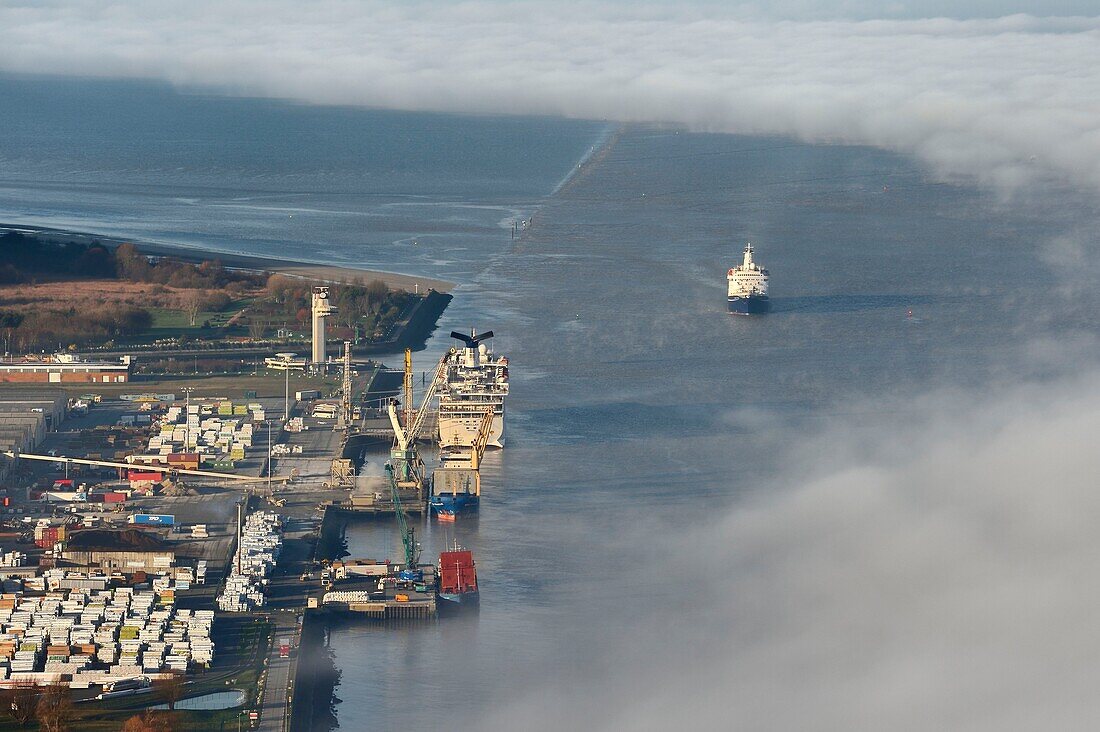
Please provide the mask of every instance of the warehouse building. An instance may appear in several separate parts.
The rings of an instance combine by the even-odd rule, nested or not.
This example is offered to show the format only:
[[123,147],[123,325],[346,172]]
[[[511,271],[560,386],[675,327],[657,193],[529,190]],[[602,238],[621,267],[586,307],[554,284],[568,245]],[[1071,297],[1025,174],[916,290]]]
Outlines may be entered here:
[[[67,408],[67,397],[57,389],[41,390],[16,388],[0,389],[0,452],[31,452],[40,444],[48,432],[56,428],[65,417]],[[0,486],[6,485],[10,472],[11,460],[0,455]]]
[[65,543],[61,558],[63,565],[127,574],[133,574],[140,571],[151,574],[166,573],[175,563],[175,553],[172,545],[153,533],[130,529],[122,531],[102,530],[87,530],[71,534]]

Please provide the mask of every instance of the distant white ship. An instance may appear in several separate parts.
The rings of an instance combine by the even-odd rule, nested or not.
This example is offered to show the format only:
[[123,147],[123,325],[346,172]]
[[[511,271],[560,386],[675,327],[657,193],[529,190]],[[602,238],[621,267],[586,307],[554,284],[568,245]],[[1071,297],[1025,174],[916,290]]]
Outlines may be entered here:
[[728,284],[728,311],[739,314],[751,314],[767,312],[770,306],[768,295],[769,274],[767,270],[760,267],[753,259],[753,248],[750,242],[744,249],[742,264],[728,270],[727,276]]
[[452,332],[450,336],[464,342],[464,348],[454,349],[446,368],[446,378],[439,388],[439,425],[438,429],[440,445],[468,447],[473,445],[486,411],[492,410],[494,416],[487,445],[504,447],[505,399],[508,393],[508,359],[504,356],[497,356],[490,351],[485,342],[493,337],[492,330],[480,335]]

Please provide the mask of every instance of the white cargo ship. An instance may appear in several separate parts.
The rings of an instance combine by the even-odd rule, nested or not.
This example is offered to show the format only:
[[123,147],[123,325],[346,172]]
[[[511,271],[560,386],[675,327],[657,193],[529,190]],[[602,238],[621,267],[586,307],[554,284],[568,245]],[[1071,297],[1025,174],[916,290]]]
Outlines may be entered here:
[[439,386],[439,409],[438,428],[440,445],[446,447],[453,446],[468,447],[474,444],[486,411],[490,410],[494,413],[487,445],[498,447],[504,447],[505,399],[508,393],[508,359],[504,356],[496,356],[484,342],[493,337],[492,330],[479,335],[452,332],[451,336],[463,342],[465,347],[453,350],[447,365],[445,381]]
[[767,270],[760,267],[753,259],[753,248],[750,242],[744,249],[742,264],[729,269],[727,274],[728,286],[728,307],[730,312],[741,314],[751,314],[767,312],[770,306],[768,295],[769,274]]

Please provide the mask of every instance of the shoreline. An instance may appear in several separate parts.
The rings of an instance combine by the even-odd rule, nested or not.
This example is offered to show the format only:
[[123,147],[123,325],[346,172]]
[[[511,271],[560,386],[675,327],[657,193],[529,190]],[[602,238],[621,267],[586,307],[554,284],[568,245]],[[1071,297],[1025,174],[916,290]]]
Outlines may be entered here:
[[346,282],[361,277],[365,283],[378,278],[392,289],[425,293],[430,289],[443,293],[450,292],[457,284],[443,280],[378,270],[319,264],[265,256],[225,253],[179,245],[152,243],[136,239],[115,237],[42,226],[0,223],[0,233],[17,232],[52,241],[73,241],[84,243],[96,241],[110,248],[115,248],[124,243],[132,243],[145,255],[170,257],[194,263],[214,259],[231,268],[276,273],[292,277],[332,283]]

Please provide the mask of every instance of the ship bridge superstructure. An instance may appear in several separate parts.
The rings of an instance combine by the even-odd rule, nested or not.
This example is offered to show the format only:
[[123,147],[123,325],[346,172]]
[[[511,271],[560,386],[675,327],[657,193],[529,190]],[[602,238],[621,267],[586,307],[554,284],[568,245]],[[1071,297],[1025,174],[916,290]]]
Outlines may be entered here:
[[767,297],[769,276],[768,271],[760,266],[754,261],[752,244],[748,242],[743,253],[743,261],[740,265],[729,269],[727,275],[729,297]]
[[490,331],[483,334],[469,336],[454,332],[451,336],[463,341],[466,348],[453,348],[439,390],[439,437],[441,446],[471,447],[476,442],[482,420],[487,412],[494,414],[487,445],[503,448],[504,433],[505,399],[508,393],[508,358],[492,353],[484,341],[493,337]]

